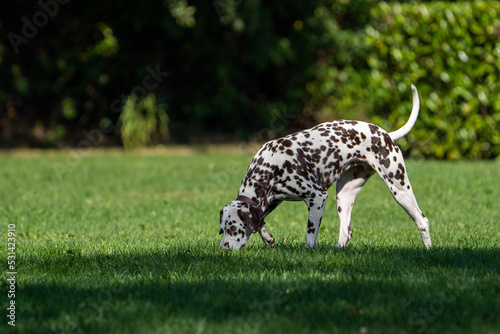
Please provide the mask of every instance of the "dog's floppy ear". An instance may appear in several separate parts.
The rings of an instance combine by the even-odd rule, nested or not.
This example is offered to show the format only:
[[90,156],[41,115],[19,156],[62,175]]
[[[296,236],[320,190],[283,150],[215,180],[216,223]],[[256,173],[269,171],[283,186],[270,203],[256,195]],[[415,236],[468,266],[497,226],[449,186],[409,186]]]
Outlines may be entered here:
[[261,208],[254,206],[250,206],[250,211],[254,220],[256,225],[255,230],[253,233],[256,233],[260,225],[260,221],[261,221],[264,215],[264,214]]
[[260,225],[260,221],[263,216],[263,211],[258,208],[254,206],[249,206],[250,212],[242,211],[241,210],[238,212],[242,220],[244,220],[247,226],[251,231],[252,233],[256,233],[257,232]]

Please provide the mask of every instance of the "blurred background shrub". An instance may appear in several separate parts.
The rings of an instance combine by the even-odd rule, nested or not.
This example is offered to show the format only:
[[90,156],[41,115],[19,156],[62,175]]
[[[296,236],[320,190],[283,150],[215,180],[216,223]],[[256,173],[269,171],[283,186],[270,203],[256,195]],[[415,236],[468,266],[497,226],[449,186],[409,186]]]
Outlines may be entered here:
[[341,118],[347,109],[352,113],[352,118],[367,118],[389,130],[403,125],[411,107],[410,82],[416,84],[421,96],[421,113],[416,126],[407,137],[398,142],[406,153],[419,156],[453,159],[464,158],[494,158],[500,155],[500,133],[498,127],[500,120],[500,2],[440,2],[401,4],[397,3],[389,4],[384,2],[372,9],[370,25],[356,35],[363,51],[358,55],[357,63],[339,70],[335,60],[326,61],[320,72],[319,79],[311,84],[319,102],[326,100],[332,101],[326,105],[320,103],[322,119]]
[[[451,159],[499,157],[500,90],[498,81],[500,61],[500,3],[495,1],[422,2],[361,0],[264,2],[259,0],[245,0],[120,2],[116,0],[90,0],[86,2],[46,0],[38,2],[20,0],[15,2],[1,2],[0,12],[0,147],[62,147],[74,145],[83,137],[84,130],[100,130],[104,135],[103,145],[139,146],[167,142],[157,123],[154,131],[143,122],[147,116],[160,122],[168,115],[169,142],[200,143],[262,139],[258,134],[275,124],[277,111],[286,117],[286,125],[271,133],[276,136],[307,127],[322,121],[338,119],[359,119],[377,123],[389,131],[396,129],[407,120],[411,108],[410,83],[417,85],[421,99],[421,115],[414,130],[399,142],[407,156]],[[144,87],[155,100],[151,115],[140,102],[127,109],[127,95],[136,87]],[[137,139],[149,133],[149,139]]]
[[138,101],[137,97],[133,94],[128,97],[124,105],[119,119],[120,127],[120,133],[124,148],[128,149],[139,148],[147,146],[153,142],[165,137],[168,133],[168,116],[162,105],[157,105],[154,93],[150,93],[142,100]]

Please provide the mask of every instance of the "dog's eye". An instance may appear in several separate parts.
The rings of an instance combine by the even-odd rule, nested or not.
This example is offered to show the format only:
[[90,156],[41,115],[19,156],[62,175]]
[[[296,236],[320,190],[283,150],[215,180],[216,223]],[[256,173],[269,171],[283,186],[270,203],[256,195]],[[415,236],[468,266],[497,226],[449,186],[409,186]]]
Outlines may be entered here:
[[223,234],[223,229],[221,228],[219,232],[219,236],[221,234]]

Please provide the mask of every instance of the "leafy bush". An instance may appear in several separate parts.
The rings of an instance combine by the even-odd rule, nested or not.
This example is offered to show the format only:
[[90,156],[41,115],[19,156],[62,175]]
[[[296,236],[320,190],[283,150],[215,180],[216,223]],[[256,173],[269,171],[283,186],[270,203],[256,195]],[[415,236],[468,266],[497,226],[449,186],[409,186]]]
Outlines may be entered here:
[[133,93],[127,98],[120,116],[120,120],[121,126],[120,131],[122,140],[124,147],[128,149],[144,147],[151,143],[153,139],[168,135],[168,126],[167,128],[168,117],[163,106],[157,105],[154,93],[150,93],[142,100],[137,102],[137,98]]
[[467,158],[494,158],[500,156],[500,134],[498,130],[500,121],[500,2],[473,1],[452,3],[438,2],[414,4],[382,3],[372,11],[373,22],[357,36],[356,43],[360,44],[362,62],[339,70],[335,63],[328,63],[322,68],[319,82],[311,85],[318,91],[324,93],[316,99],[330,99],[331,105],[321,110],[324,118],[351,116],[369,119],[389,130],[402,126],[407,119],[411,108],[410,83],[414,83],[420,91],[421,107],[419,119],[411,133],[399,142],[405,152],[410,155],[452,159]]
[[[73,0],[57,7],[59,11],[23,43],[13,46],[9,36],[18,35],[23,38],[24,17],[31,22],[34,15],[43,15],[46,1],[37,2],[22,0],[14,6],[4,6],[0,23],[8,33],[0,36],[0,76],[6,80],[0,80],[0,116],[0,128],[1,146],[30,145],[26,139],[36,125],[51,134],[56,126],[62,127],[49,142],[78,143],[83,129],[97,129],[104,120],[106,129],[107,143],[118,143],[117,132],[107,131],[117,124],[122,110],[124,93],[142,84],[150,67],[171,73],[153,89],[158,101],[168,105],[170,135],[176,141],[199,141],[216,138],[246,140],[274,122],[273,110],[287,110],[287,114],[301,114],[304,104],[310,98],[304,85],[314,77],[318,55],[325,49],[342,48],[339,44],[350,40],[340,33],[346,26],[350,29],[364,26],[369,18],[369,10],[375,0],[356,0],[333,2],[327,0],[272,2],[256,0],[218,0],[214,1],[186,0],[170,0],[137,3],[114,0],[102,1],[89,0],[85,4]],[[306,114],[296,120],[307,120]],[[121,15],[115,15],[118,7]]]
[[[114,0],[81,2],[71,1],[59,6],[54,16],[45,14],[47,1],[36,2],[23,0],[12,6],[4,6],[0,23],[7,33],[0,36],[0,91],[0,146],[57,146],[81,141],[89,129],[102,130],[105,144],[116,144],[120,142],[119,122],[132,116],[124,109],[125,93],[145,85],[161,105],[168,106],[170,138],[177,142],[191,142],[255,138],[269,128],[272,136],[310,126],[322,119],[342,118],[370,120],[390,130],[400,127],[408,117],[410,106],[410,82],[418,87],[422,101],[421,114],[414,130],[399,143],[408,155],[451,159],[466,158],[494,158],[500,155],[500,136],[497,128],[500,121],[499,72],[500,2],[401,2],[379,3],[374,0],[325,0],[277,2],[256,0],[169,0],[139,3]],[[44,15],[48,17],[34,33],[26,34],[26,26]],[[12,44],[13,33],[24,42]],[[275,126],[278,120],[286,126]]]

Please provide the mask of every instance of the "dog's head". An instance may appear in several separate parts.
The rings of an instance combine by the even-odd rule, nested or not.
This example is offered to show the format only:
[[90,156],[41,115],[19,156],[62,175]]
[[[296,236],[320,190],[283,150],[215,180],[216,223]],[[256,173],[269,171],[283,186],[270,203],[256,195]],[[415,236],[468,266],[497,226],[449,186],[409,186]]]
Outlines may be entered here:
[[263,214],[262,210],[255,205],[239,200],[235,200],[224,207],[220,212],[220,229],[219,234],[224,234],[218,250],[235,250],[242,249],[246,244],[249,239],[251,234],[258,231]]

